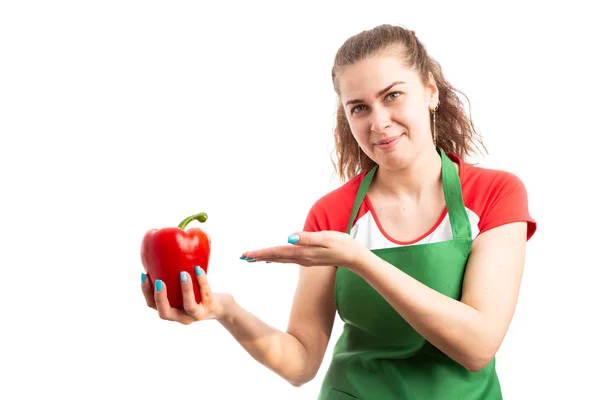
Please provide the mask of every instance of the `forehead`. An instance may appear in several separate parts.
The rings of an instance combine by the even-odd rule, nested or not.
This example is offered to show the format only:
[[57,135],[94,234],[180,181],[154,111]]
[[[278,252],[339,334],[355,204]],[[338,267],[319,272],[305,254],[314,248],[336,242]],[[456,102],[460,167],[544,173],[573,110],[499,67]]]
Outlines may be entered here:
[[396,81],[402,81],[407,83],[407,85],[413,85],[419,82],[418,75],[404,64],[400,56],[387,53],[369,57],[345,68],[338,78],[339,89],[342,100],[346,100],[352,98],[361,98],[374,96],[381,90]]

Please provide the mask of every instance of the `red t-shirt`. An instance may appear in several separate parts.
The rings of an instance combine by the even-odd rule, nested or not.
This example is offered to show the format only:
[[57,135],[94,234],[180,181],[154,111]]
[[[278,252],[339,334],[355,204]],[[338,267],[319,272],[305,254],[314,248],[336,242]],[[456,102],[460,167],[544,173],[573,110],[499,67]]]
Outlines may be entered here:
[[[479,167],[466,163],[453,154],[447,154],[450,159],[458,163],[458,171],[462,189],[463,199],[471,226],[473,238],[486,231],[504,224],[521,221],[528,222],[527,240],[529,240],[536,230],[536,221],[530,216],[526,189],[521,180],[512,173]],[[449,218],[446,208],[435,224],[428,232],[410,242],[401,242],[393,239],[383,229],[367,195],[360,207],[350,235],[371,250],[398,246],[439,242],[453,239]],[[336,189],[321,197],[312,207],[305,222],[304,231],[314,231],[331,230],[345,232],[357,192],[365,173],[363,172]]]

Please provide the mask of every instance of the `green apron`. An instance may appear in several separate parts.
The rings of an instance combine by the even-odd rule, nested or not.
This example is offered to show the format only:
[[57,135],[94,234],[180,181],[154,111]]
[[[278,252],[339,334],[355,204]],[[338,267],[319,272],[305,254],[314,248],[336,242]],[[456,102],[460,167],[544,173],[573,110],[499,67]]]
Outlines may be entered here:
[[[334,348],[332,360],[321,387],[319,400],[361,399],[366,400],[497,400],[503,398],[495,368],[495,358],[479,372],[471,372],[437,349],[410,326],[389,304],[384,298],[359,276],[341,265],[337,270],[335,285],[335,301],[340,318],[344,321],[343,331]],[[464,205],[459,177],[453,164],[442,150],[438,149],[442,159],[442,177],[444,194],[454,239],[443,242],[371,250],[378,256],[422,283],[451,298],[459,300],[461,296],[463,276],[472,245],[471,227]],[[347,228],[348,235],[378,166],[376,166],[365,175],[359,188]]]

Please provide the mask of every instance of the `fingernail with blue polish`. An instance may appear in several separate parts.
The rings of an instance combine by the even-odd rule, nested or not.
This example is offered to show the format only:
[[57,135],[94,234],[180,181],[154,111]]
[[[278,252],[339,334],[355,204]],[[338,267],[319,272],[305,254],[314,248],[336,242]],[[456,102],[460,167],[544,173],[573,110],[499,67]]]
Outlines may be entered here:
[[203,272],[203,270],[198,266],[195,267],[195,272],[197,276],[202,276]]
[[299,240],[299,235],[295,234],[291,234],[293,235],[288,236],[288,243],[293,244],[297,243]]
[[162,288],[163,283],[162,280],[156,280],[155,284],[155,288],[156,292],[159,292]]
[[246,260],[246,257],[244,256],[240,256],[241,261],[242,260]]
[[181,271],[183,272],[180,272],[180,279],[182,283],[186,283],[188,280],[188,275],[185,271]]
[[255,262],[257,261],[253,258],[246,258],[246,261],[251,262]]
[[143,285],[146,281],[146,280],[147,277],[145,273],[141,273],[141,282]]

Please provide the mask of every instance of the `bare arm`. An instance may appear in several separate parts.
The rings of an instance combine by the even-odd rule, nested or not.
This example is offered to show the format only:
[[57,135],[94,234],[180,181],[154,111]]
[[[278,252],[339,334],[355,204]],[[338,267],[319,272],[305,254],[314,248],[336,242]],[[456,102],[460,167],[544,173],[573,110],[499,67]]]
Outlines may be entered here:
[[494,356],[503,341],[516,307],[525,260],[526,223],[512,223],[493,229],[482,234],[475,239],[465,274],[461,301],[456,301],[431,289],[369,252],[365,252],[364,256],[353,270],[360,275],[391,304],[398,313],[417,331],[435,346],[471,371],[476,371],[486,366]]
[[226,305],[224,315],[218,320],[253,358],[295,386],[299,386],[312,380],[320,368],[330,337],[335,317],[335,307],[333,293],[336,267],[319,267],[305,268],[301,267],[299,280],[296,290],[287,331],[284,332],[268,325],[240,306],[231,297]]
[[181,284],[184,311],[169,306],[166,284],[160,284],[155,291],[143,273],[141,287],[148,306],[157,310],[162,319],[178,322],[187,325],[199,320],[214,319],[221,323],[253,358],[295,386],[299,386],[310,381],[317,373],[322,361],[331,333],[335,316],[334,293],[333,295],[336,267],[319,267],[307,268],[301,267],[299,279],[292,308],[287,331],[282,331],[270,326],[237,304],[230,294],[212,293],[205,274],[198,267],[196,277],[202,296],[202,303],[196,304],[191,280],[185,279]]

